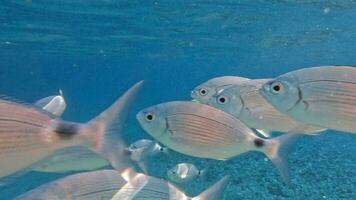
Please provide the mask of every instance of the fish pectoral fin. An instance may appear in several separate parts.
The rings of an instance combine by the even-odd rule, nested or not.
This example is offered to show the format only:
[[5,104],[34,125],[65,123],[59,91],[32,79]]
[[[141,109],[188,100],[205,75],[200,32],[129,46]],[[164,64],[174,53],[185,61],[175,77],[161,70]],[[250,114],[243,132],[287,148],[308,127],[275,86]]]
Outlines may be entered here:
[[143,161],[138,162],[137,164],[144,173],[145,174],[149,175],[147,174],[149,174],[148,166],[147,162]]
[[266,138],[271,138],[272,137],[271,132],[266,130],[260,129],[255,129],[260,135]]

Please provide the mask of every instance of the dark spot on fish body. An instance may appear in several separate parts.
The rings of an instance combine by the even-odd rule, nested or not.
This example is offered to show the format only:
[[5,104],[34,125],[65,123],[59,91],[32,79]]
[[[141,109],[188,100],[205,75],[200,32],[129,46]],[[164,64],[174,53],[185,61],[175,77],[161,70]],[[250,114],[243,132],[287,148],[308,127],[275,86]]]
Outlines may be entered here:
[[254,141],[255,146],[259,148],[263,147],[264,145],[264,141],[261,139],[256,138]]
[[304,101],[302,101],[304,106],[304,110],[307,111],[309,107],[309,103],[308,102],[303,100]]
[[66,140],[70,139],[75,135],[79,133],[79,125],[75,123],[65,122],[59,122],[55,128],[54,130],[61,139]]

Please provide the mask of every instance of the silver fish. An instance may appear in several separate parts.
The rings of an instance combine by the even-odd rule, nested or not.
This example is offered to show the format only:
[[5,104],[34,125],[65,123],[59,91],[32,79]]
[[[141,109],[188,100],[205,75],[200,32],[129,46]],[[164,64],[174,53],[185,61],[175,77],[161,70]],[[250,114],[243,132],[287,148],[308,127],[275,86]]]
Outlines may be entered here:
[[35,105],[40,108],[58,117],[59,117],[62,115],[66,108],[66,102],[63,95],[62,90],[59,90],[59,95],[50,96],[39,100],[40,101],[35,102]]
[[302,69],[290,72],[280,76],[264,84],[261,93],[266,99],[280,111],[285,113],[297,120],[309,124],[347,132],[356,133],[356,81],[356,67],[344,66],[322,66],[320,67],[315,67]]
[[131,144],[127,149],[127,151],[130,156],[131,160],[138,164],[142,170],[146,173],[148,173],[148,166],[149,159],[161,153],[168,154],[168,150],[166,147],[162,147],[161,145],[154,141],[146,139],[141,139]]
[[69,122],[54,118],[41,110],[33,107],[3,100],[0,101],[0,178],[26,169],[35,167],[38,163],[58,150],[75,146],[81,146],[89,148],[111,162],[112,166],[118,169],[122,169],[127,167],[129,161],[121,159],[125,156],[125,145],[121,137],[122,128],[127,117],[132,103],[142,85],[141,81],[132,87],[111,106],[95,118],[84,124]]
[[135,200],[139,199],[154,200],[160,199],[165,200],[185,200],[189,199],[196,200],[214,200],[221,199],[222,193],[228,182],[228,177],[225,177],[203,192],[199,196],[192,198],[188,197],[178,188],[167,181],[136,172],[130,168],[129,168],[120,173],[114,170],[102,170],[77,174],[68,176],[36,188],[19,196],[15,200],[95,200],[101,199],[110,200]]
[[179,163],[172,168],[168,170],[167,171],[167,175],[170,180],[177,183],[182,183],[189,182],[193,180],[198,177],[202,177],[205,176],[206,171],[205,169],[203,170],[198,169],[194,164],[188,163]]
[[122,187],[112,199],[113,200],[137,200],[135,199],[156,200],[160,199],[163,200],[215,200],[222,199],[222,195],[224,190],[228,183],[229,178],[230,177],[226,176],[221,179],[212,186],[195,197],[191,197],[187,196],[184,192],[173,184],[163,179],[161,179],[135,172],[129,169],[123,173],[123,177],[129,182],[124,186]]
[[314,134],[325,130],[324,128],[309,126],[306,124],[298,121],[279,111],[262,96],[259,91],[262,85],[272,79],[256,79],[254,80],[249,80],[242,83],[233,85],[220,91],[209,100],[207,104],[231,114],[239,119],[251,128],[257,129],[269,132],[277,131],[278,132],[292,132],[298,129],[301,129],[303,133]]
[[231,85],[232,84],[239,84],[250,79],[242,77],[234,76],[224,76],[220,77],[217,77],[209,80],[199,85],[200,86],[195,87],[191,93],[191,97],[196,101],[202,103],[207,103],[210,98],[217,93],[222,89]]
[[137,162],[145,160],[156,155],[160,153],[167,153],[167,151],[168,151],[166,147],[162,147],[160,144],[155,141],[150,140],[146,139],[141,139],[131,144],[127,149],[128,152],[130,152],[131,158],[132,160]]
[[297,134],[288,134],[272,139],[264,139],[257,136],[252,130],[239,120],[231,115],[223,111],[207,105],[189,101],[177,101],[160,104],[140,111],[137,115],[137,119],[144,130],[161,143],[169,148],[184,154],[202,158],[208,158],[220,160],[226,160],[249,151],[258,151],[262,152],[269,157],[279,170],[285,182],[289,183],[288,172],[286,164],[287,147],[291,146],[291,142],[297,137]]
[[119,189],[124,186],[127,182],[121,175],[120,173],[114,170],[98,170],[100,171],[87,172],[71,175],[65,177],[43,185],[39,187],[27,192],[22,195],[18,196],[15,200],[97,200],[101,199],[105,200],[110,199],[116,194]]

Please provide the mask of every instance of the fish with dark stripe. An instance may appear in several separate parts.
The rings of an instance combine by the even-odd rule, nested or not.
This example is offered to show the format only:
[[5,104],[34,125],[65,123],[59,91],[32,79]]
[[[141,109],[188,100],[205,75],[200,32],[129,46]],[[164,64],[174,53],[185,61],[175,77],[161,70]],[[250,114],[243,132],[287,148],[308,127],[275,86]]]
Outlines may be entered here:
[[130,162],[125,156],[124,151],[126,147],[123,142],[121,137],[122,127],[128,115],[130,107],[143,83],[139,82],[130,89],[107,109],[98,116],[86,123],[82,124],[64,121],[45,111],[33,106],[21,104],[4,100],[0,100],[0,178],[20,171],[36,167],[42,160],[55,153],[56,151],[75,146],[88,148],[110,161],[113,166],[119,169],[126,168],[126,162]]
[[223,111],[207,105],[189,101],[175,101],[157,105],[144,109],[137,114],[137,118],[144,130],[157,140],[169,148],[184,154],[197,157],[221,160],[226,160],[234,157],[249,151],[257,151],[262,152],[269,157],[279,170],[284,180],[288,183],[289,179],[286,164],[286,153],[293,140],[297,138],[297,134],[284,135],[273,139],[265,139],[258,136],[247,126],[238,119],[231,115]]

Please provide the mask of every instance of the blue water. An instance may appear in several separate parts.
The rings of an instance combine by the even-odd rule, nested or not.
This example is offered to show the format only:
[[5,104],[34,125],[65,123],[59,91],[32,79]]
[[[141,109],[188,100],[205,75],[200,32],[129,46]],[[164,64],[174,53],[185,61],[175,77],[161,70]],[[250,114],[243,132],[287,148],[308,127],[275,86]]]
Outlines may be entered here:
[[[298,68],[322,65],[356,65],[356,2],[351,0],[214,0],[184,0],[178,1],[120,0],[1,0],[0,7],[0,92],[29,103],[53,94],[62,89],[69,104],[63,119],[81,122],[87,121],[99,113],[135,82],[145,79],[145,86],[135,106],[128,124],[125,137],[129,142],[149,137],[139,126],[135,119],[136,112],[144,107],[167,101],[190,98],[190,90],[207,79],[223,75],[237,75],[252,78],[270,78]],[[248,153],[225,162],[193,158],[172,152],[170,157],[158,157],[154,164],[154,175],[165,178],[165,169],[179,162],[192,162],[201,168],[209,167],[207,179],[180,186],[189,194],[195,195],[226,174],[230,174],[232,179],[225,193],[225,200],[251,199],[356,199],[356,135],[329,131],[319,136],[302,138],[290,155],[291,188],[282,184],[275,167],[259,153]],[[66,175],[29,172],[15,180],[13,184],[0,189],[0,200],[9,199],[47,182]]]

